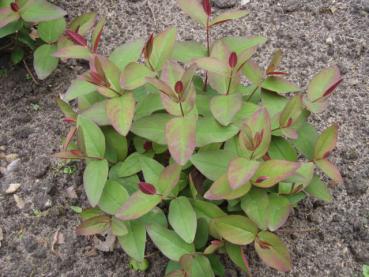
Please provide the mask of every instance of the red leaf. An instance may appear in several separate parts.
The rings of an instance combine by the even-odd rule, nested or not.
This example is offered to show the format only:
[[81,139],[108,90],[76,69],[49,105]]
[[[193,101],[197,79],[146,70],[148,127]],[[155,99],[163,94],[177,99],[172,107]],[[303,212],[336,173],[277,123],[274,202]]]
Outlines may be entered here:
[[75,123],[76,121],[76,119],[68,117],[69,118],[64,118],[63,121],[67,123]]
[[151,34],[145,45],[145,46],[143,50],[144,57],[147,61],[150,57],[152,52],[154,40],[154,36],[155,35]]
[[76,126],[72,126],[70,130],[67,135],[67,136],[63,145],[63,149],[66,150],[67,150],[67,149],[75,134],[77,130],[77,127]]
[[343,80],[344,79],[339,79],[339,80],[326,90],[326,91],[323,95],[323,97],[325,97],[331,94],[336,88]]
[[268,179],[270,177],[266,176],[262,176],[258,177],[255,181],[255,183],[260,183]]
[[263,159],[264,161],[271,160],[271,158],[267,152],[263,157]]
[[293,121],[292,117],[291,119],[290,117],[287,122],[286,126],[283,127],[287,128],[290,127],[292,125]]
[[74,149],[76,150],[71,150],[70,153],[76,156],[83,156],[82,152],[79,150],[78,150]]
[[181,81],[177,81],[175,85],[175,91],[177,94],[181,94],[183,92],[184,88],[183,82]]
[[93,51],[95,54],[98,47],[100,40],[101,40],[102,30],[98,33],[98,34],[94,43],[93,47]]
[[266,74],[268,75],[288,75],[288,73],[286,72],[273,71],[268,73]]
[[144,193],[149,195],[153,195],[156,194],[156,190],[154,186],[152,184],[144,182],[140,182],[139,185],[139,189]]
[[211,5],[210,0],[203,0],[202,5],[203,3],[203,8],[205,12],[208,16],[211,16]]
[[19,11],[19,7],[17,3],[13,2],[10,4],[11,9],[15,12],[18,12]]
[[144,145],[143,146],[146,151],[147,151],[151,150],[153,146],[151,141],[145,141]]
[[232,52],[229,57],[229,65],[232,69],[233,68],[237,65],[238,58],[236,52]]
[[77,33],[67,29],[65,33],[68,38],[79,45],[87,47],[87,41],[84,37]]

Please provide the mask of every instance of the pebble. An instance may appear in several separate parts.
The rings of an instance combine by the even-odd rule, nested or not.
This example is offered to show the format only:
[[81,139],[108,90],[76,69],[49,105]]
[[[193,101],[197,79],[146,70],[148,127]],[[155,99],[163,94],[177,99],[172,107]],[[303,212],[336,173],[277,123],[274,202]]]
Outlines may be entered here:
[[233,8],[236,4],[237,4],[238,0],[215,0],[213,1],[215,5],[215,6],[221,9]]
[[11,194],[16,192],[21,186],[21,184],[19,183],[13,183],[9,185],[5,192],[7,194]]
[[25,207],[25,203],[23,199],[16,194],[13,195],[13,196],[17,206],[19,209],[23,209]]
[[16,154],[9,154],[5,156],[6,161],[10,163],[11,162],[12,162],[18,159],[18,155]]

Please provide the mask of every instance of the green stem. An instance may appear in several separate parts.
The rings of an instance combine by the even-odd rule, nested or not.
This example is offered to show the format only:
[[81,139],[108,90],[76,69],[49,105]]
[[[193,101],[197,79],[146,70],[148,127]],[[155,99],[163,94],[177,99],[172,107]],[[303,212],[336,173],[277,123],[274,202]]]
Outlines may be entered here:
[[182,117],[184,117],[184,113],[183,109],[182,104],[183,103],[179,102],[180,109],[181,111]]
[[228,95],[230,91],[230,88],[231,84],[233,77],[232,79],[233,75],[233,69],[232,69],[230,74],[228,86],[226,95]]
[[249,101],[252,97],[259,87],[258,84],[247,99],[246,101]]
[[[210,33],[209,20],[209,16],[207,17],[206,30],[206,35],[207,51],[207,56],[210,57]],[[206,91],[207,91],[208,83],[208,72],[205,73],[205,78],[203,90]]]

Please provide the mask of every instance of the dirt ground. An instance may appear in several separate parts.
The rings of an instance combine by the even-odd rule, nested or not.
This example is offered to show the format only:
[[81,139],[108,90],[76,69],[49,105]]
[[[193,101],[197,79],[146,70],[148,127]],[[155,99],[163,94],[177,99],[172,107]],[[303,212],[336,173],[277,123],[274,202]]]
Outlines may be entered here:
[[[254,276],[335,276],[361,276],[362,264],[369,264],[369,203],[368,199],[369,159],[369,48],[369,2],[363,0],[263,1],[242,1],[242,7],[250,11],[249,17],[233,23],[228,23],[214,31],[214,36],[262,34],[270,40],[259,52],[260,61],[266,61],[274,48],[282,48],[285,54],[283,66],[290,74],[291,79],[304,87],[315,72],[325,66],[338,63],[345,80],[332,98],[327,111],[313,118],[314,124],[322,129],[335,122],[340,126],[338,149],[332,154],[344,177],[344,184],[333,188],[334,202],[327,204],[311,199],[306,201],[296,209],[284,229],[278,232],[286,242],[293,258],[293,271],[288,274],[280,274],[262,265],[252,250],[247,250]],[[94,251],[92,240],[77,237],[73,231],[79,222],[78,216],[70,209],[71,205],[86,206],[86,199],[82,189],[81,165],[77,163],[66,166],[51,157],[58,149],[66,127],[55,103],[55,97],[65,92],[73,78],[84,71],[85,65],[77,62],[61,65],[49,79],[36,86],[28,77],[23,67],[10,67],[6,56],[1,56],[0,61],[0,162],[1,169],[0,180],[0,276],[163,276],[167,260],[149,246],[147,250],[151,266],[147,273],[137,273],[129,269],[127,257],[120,248],[112,252]],[[63,7],[73,16],[88,10],[95,10],[107,18],[108,25],[103,40],[105,54],[127,40],[144,36],[170,25],[178,26],[179,38],[203,40],[203,31],[180,12],[173,0],[60,0],[55,2]],[[22,184],[16,194],[24,203],[24,208],[18,208],[14,196],[2,193],[13,183]],[[226,260],[226,276],[244,276]],[[63,234],[64,243],[51,248],[54,234],[58,231]],[[71,186],[79,196],[73,200],[67,192]]]

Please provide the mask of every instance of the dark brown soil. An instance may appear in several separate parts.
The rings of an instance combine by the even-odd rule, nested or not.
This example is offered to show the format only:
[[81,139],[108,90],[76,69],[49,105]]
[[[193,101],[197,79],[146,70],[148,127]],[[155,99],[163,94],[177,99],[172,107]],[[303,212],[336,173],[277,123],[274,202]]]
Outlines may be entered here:
[[[334,202],[327,204],[311,199],[304,202],[291,216],[285,228],[278,232],[287,243],[293,257],[294,269],[290,274],[279,274],[261,264],[251,249],[248,254],[255,276],[360,276],[362,264],[369,264],[368,197],[369,159],[369,107],[368,86],[369,66],[368,1],[277,1],[273,0],[261,1],[252,0],[245,7],[251,12],[249,17],[236,23],[228,24],[224,30],[217,29],[216,35],[229,34],[245,35],[261,34],[271,39],[260,55],[261,60],[266,60],[274,47],[281,47],[285,53],[284,68],[291,73],[291,78],[304,87],[310,77],[322,67],[335,63],[339,64],[344,77],[344,82],[333,97],[327,111],[313,118],[314,124],[321,129],[336,121],[340,126],[338,147],[333,156],[344,177],[345,183],[333,189]],[[67,128],[55,103],[55,97],[65,92],[71,81],[76,75],[84,71],[84,65],[75,62],[62,65],[49,79],[36,85],[29,79],[23,67],[10,67],[5,56],[0,58],[0,155],[15,154],[19,157],[8,156],[8,161],[1,157],[0,193],[4,192],[11,183],[20,183],[22,187],[15,193],[26,202],[24,208],[19,209],[12,195],[0,194],[0,227],[4,234],[0,249],[0,276],[163,276],[166,260],[149,245],[147,252],[151,265],[146,275],[129,270],[128,259],[120,248],[111,253],[94,250],[92,241],[85,238],[78,238],[73,231],[79,222],[78,216],[70,209],[71,205],[82,206],[86,204],[81,184],[81,164],[69,164],[78,170],[72,174],[64,173],[64,164],[50,157],[58,148]],[[150,10],[146,1],[111,0],[67,1],[57,1],[67,10],[75,14],[88,9],[94,9],[107,17],[109,22],[104,40],[106,52],[132,37],[146,36],[150,32],[168,25],[177,24],[181,38],[202,38],[202,32],[195,25],[180,14],[173,0],[149,1]],[[54,234],[59,230],[64,236],[65,243],[55,246],[57,253],[52,252],[51,247]],[[228,276],[243,276],[237,270],[226,261]],[[78,194],[78,199],[71,199],[66,191],[72,186]],[[156,26],[153,22],[150,9],[155,13]]]

